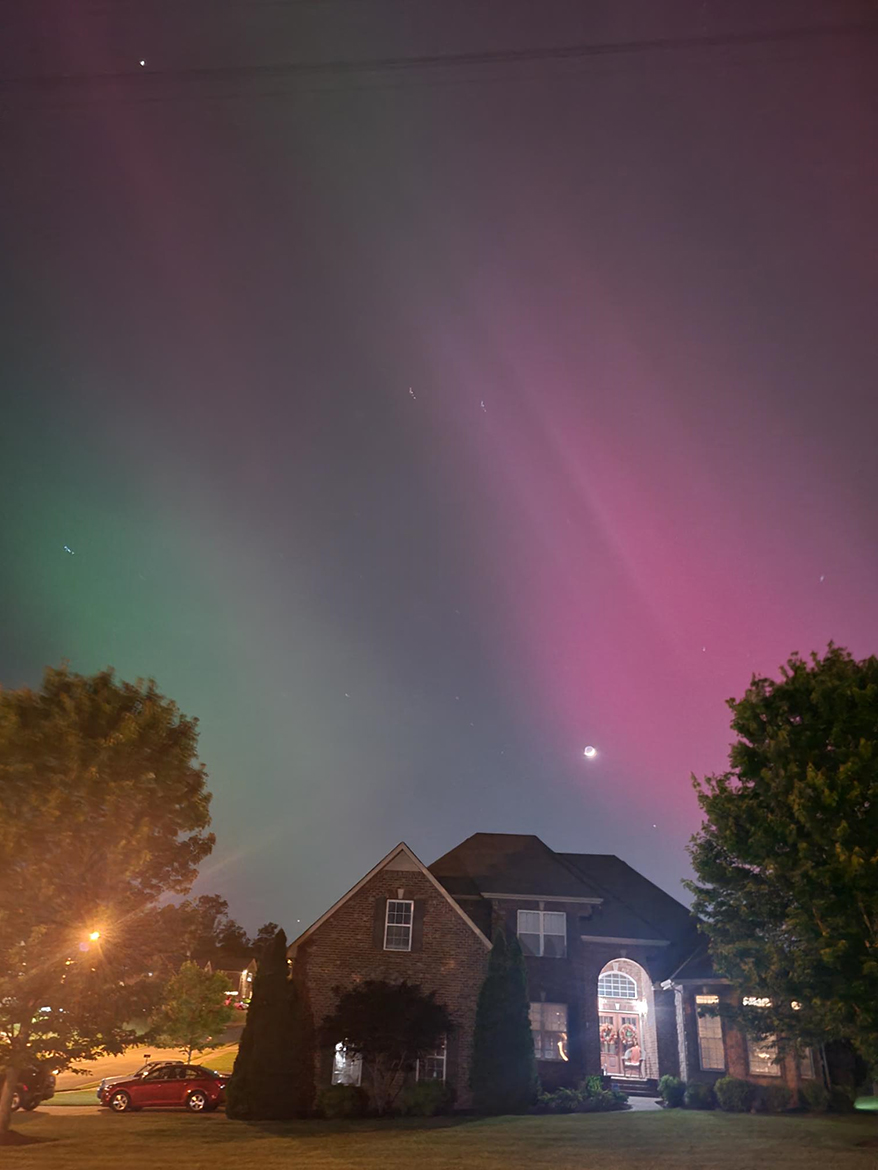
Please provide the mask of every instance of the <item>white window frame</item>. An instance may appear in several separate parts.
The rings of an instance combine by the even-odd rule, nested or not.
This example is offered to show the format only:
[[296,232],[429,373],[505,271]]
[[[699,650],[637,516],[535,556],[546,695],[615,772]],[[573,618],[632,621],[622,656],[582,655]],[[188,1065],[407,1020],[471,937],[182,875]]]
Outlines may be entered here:
[[[336,1044],[333,1054],[333,1062],[331,1078],[331,1084],[352,1085],[360,1086],[362,1077],[362,1058],[359,1054],[348,1057],[344,1040]],[[345,1076],[345,1070],[350,1070],[349,1074]]]
[[[600,998],[611,1000],[634,1000],[638,998],[636,981],[625,972],[613,971],[605,971],[600,974],[598,981],[598,993]],[[601,990],[602,980],[614,978],[628,982],[623,984],[626,988],[626,993],[615,991],[609,994]],[[628,995],[627,991],[632,991]]]
[[[536,1057],[537,1060],[548,1061],[567,1061],[569,1057],[568,1053],[561,1050],[561,1043],[566,1049],[569,1036],[569,1011],[568,1004],[564,1003],[539,1001],[530,1003],[530,1019]],[[545,1009],[563,1009],[565,1026],[562,1033],[545,1027]],[[544,1046],[541,1042],[537,1044],[537,1038],[547,1034],[555,1036],[562,1035],[566,1038],[564,1042],[553,1042],[550,1056],[544,1055]],[[539,1017],[539,1027],[534,1027],[535,1016]]]
[[[385,910],[384,943],[383,949],[392,951],[405,952],[411,952],[414,917],[414,901],[409,899],[387,899]],[[407,945],[403,946],[393,945],[388,945],[388,933],[391,926],[397,929],[408,929]],[[399,906],[408,907],[408,922],[390,922],[391,908]]]
[[[747,1058],[748,1070],[751,1075],[781,1078],[782,1072],[781,1064],[777,1062],[778,1051],[777,1046],[777,1039],[775,1035],[769,1035],[762,1039],[758,1039],[747,1034]],[[760,1060],[756,1049],[761,1046],[772,1054],[772,1061],[767,1061]],[[754,1067],[753,1062],[754,1055],[758,1062],[758,1067]]]
[[441,1066],[442,1070],[441,1077],[424,1077],[425,1081],[440,1081],[445,1084],[447,1072],[447,1038],[443,1038],[442,1043],[432,1052],[424,1053],[423,1058],[419,1058],[416,1063],[416,1080],[421,1081],[422,1059],[423,1059],[425,1066],[427,1061],[441,1061]]
[[[539,946],[538,957],[567,958],[567,929],[566,912],[544,910],[541,908],[536,910],[530,909],[518,909],[517,914],[517,934],[520,941],[522,934],[539,937]],[[559,955],[545,955],[545,940],[547,936],[553,938],[563,938],[563,953]],[[563,933],[545,931],[546,915],[555,915],[564,919]],[[526,914],[539,915],[539,931],[522,931],[521,927],[522,915]]]
[[[699,1060],[700,1068],[704,1071],[724,1071],[726,1067],[724,1041],[721,1016],[702,1016],[697,1010],[699,1005],[710,1005],[715,1006],[719,1004],[719,997],[715,995],[695,995]],[[719,1052],[719,1063],[715,1063],[716,1057],[708,1054],[716,1051],[717,1040]]]

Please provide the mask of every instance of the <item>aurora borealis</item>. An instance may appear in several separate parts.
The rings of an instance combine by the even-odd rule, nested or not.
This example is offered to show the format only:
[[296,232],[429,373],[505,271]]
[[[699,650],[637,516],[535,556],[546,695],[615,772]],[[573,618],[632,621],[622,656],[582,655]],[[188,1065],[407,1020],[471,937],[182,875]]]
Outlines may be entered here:
[[[878,481],[876,400],[878,37],[862,33],[810,42],[428,75],[321,81],[295,92],[239,91],[227,80],[126,101],[124,89],[13,95],[2,120],[2,503],[0,507],[0,682],[32,685],[48,662],[150,677],[200,723],[218,843],[200,885],[223,894],[244,923],[310,921],[402,838],[427,862],[475,830],[539,833],[555,850],[614,852],[677,895],[698,813],[689,775],[723,767],[729,738],[726,699],[797,651],[822,650],[831,638],[860,657],[878,649]],[[74,19],[5,18],[1,76],[187,68],[292,58],[333,58],[662,35],[656,5],[498,4],[397,5],[252,5],[159,0],[149,12],[96,2]],[[672,31],[720,27],[863,21],[870,5],[839,2],[707,4],[679,4]]]

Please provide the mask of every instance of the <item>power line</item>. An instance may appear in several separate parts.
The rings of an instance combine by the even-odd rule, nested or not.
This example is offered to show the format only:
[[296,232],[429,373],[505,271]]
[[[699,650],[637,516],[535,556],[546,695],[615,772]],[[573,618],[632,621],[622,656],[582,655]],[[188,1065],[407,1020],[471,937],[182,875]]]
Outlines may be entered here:
[[[604,42],[583,42],[563,46],[385,57],[368,59],[332,59],[324,61],[299,61],[231,66],[208,66],[180,69],[143,69],[117,72],[29,75],[0,79],[0,97],[91,89],[89,97],[102,97],[94,92],[95,87],[120,87],[137,91],[122,95],[123,100],[138,102],[174,101],[185,93],[162,94],[155,91],[162,85],[175,82],[193,86],[205,82],[273,81],[303,78],[343,78],[366,74],[388,74],[407,75],[496,66],[512,66],[531,63],[577,62],[595,58],[633,56],[643,54],[814,42],[834,38],[850,38],[858,35],[873,36],[878,32],[878,21],[824,25],[811,25],[765,31]],[[121,96],[115,88],[112,94],[114,101]],[[298,91],[276,91],[272,94]]]

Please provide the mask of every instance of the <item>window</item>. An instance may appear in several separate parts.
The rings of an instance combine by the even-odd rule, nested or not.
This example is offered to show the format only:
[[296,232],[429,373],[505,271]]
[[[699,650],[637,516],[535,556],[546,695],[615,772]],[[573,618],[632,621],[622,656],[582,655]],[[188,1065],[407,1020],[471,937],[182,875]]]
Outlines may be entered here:
[[614,971],[602,974],[598,981],[598,993],[599,997],[610,999],[637,999],[637,988],[634,979],[623,973]]
[[538,910],[518,910],[518,937],[524,954],[536,956],[555,957],[566,957],[566,914],[562,912],[553,912]]
[[444,1082],[446,1078],[446,1066],[447,1044],[444,1038],[441,1045],[434,1051],[426,1054],[418,1060],[416,1070],[416,1079],[420,1081],[436,1080]]
[[414,901],[406,900],[394,900],[388,899],[386,910],[384,945],[384,950],[410,951],[411,947],[413,912]]
[[747,1040],[749,1072],[753,1075],[781,1077],[781,1066],[776,1062],[777,1054],[776,1038],[770,1035],[764,1039],[758,1039],[748,1036]]
[[[700,1066],[702,1070],[725,1070],[725,1060],[721,1019],[717,1016],[703,1016],[697,1013],[697,1029]],[[713,995],[695,995],[696,1013],[700,1005],[717,1005],[720,997]]]
[[349,1051],[343,1042],[338,1042],[335,1047],[331,1083],[346,1085],[359,1085],[361,1081],[362,1069],[362,1061],[360,1056]]
[[530,1005],[530,1019],[534,1043],[535,1055],[538,1060],[567,1060],[567,1004],[537,1002]]
[[799,1075],[801,1079],[815,1079],[816,1073],[815,1073],[814,1050],[811,1048],[807,1048],[800,1052],[799,1059]]

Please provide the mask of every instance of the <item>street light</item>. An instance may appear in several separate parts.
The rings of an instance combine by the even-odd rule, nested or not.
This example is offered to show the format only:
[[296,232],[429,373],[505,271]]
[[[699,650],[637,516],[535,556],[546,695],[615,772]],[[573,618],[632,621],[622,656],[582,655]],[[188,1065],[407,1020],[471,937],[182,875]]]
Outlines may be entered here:
[[99,930],[95,930],[90,932],[88,936],[89,940],[93,942],[99,940],[101,936],[101,932]]

